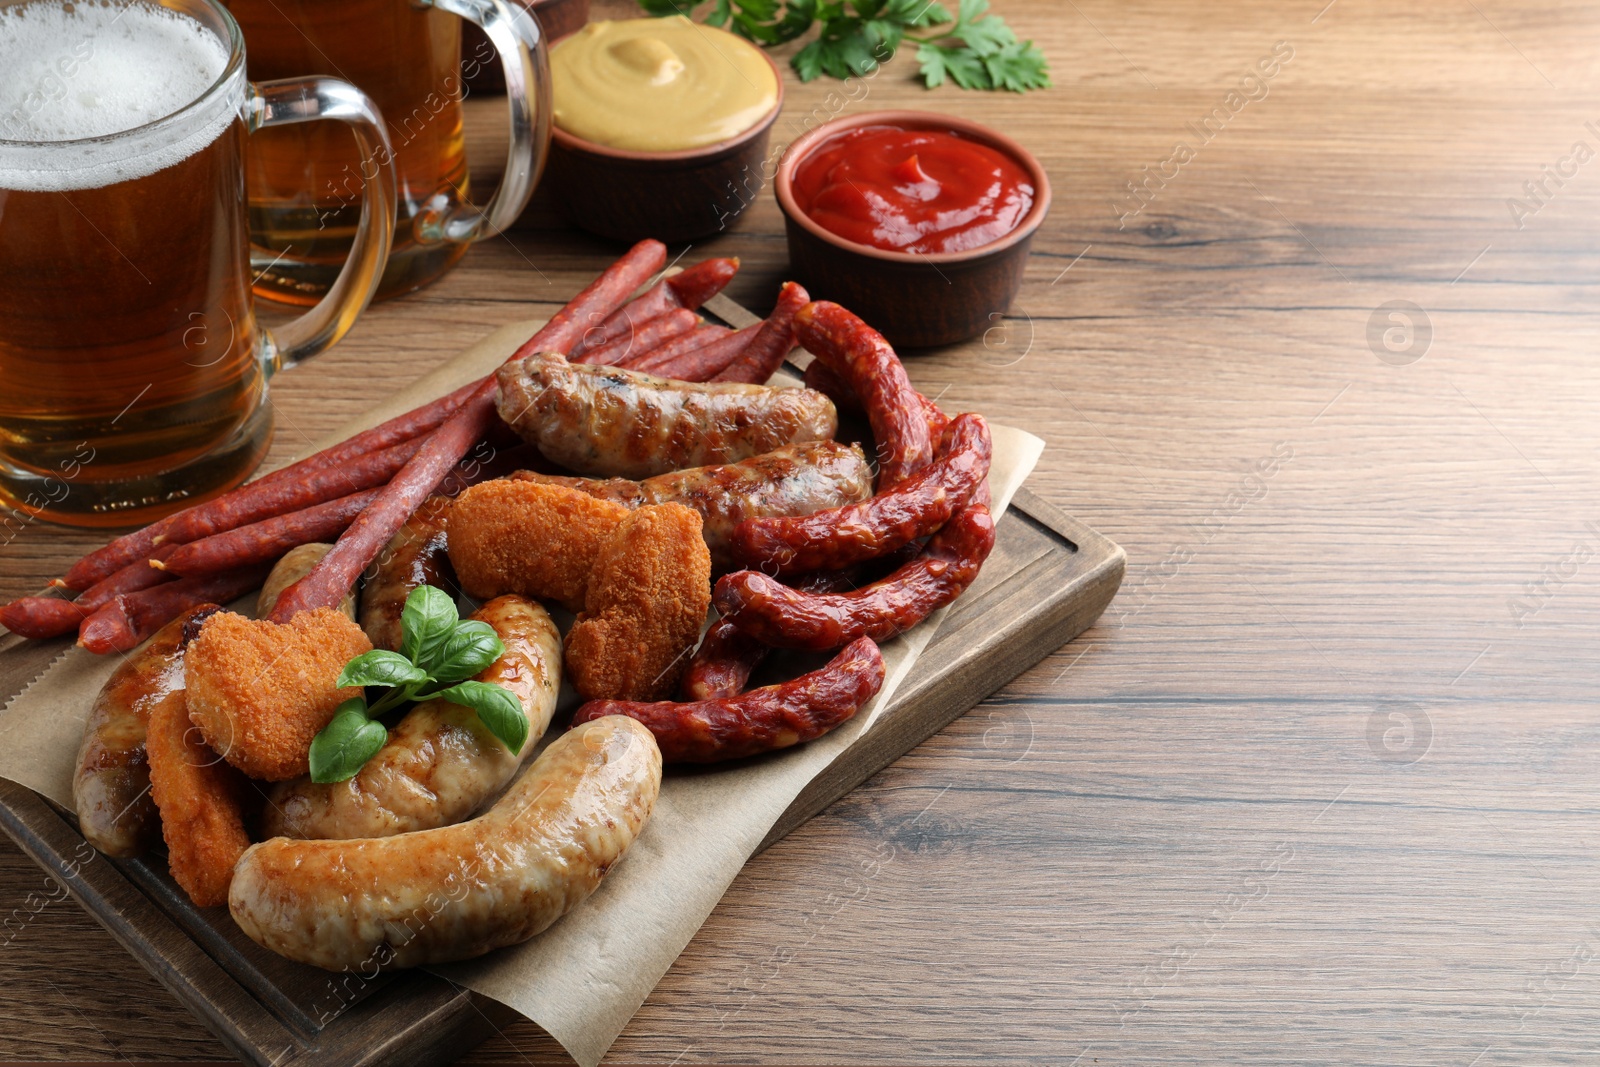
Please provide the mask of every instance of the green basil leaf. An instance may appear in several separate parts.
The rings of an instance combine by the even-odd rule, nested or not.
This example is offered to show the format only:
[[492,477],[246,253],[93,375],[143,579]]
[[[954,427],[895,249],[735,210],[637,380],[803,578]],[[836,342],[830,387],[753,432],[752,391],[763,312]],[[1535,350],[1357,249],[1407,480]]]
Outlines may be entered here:
[[378,649],[361,655],[353,659],[343,668],[336,682],[336,686],[375,686],[398,687],[427,680],[428,674],[404,656],[393,651]]
[[311,777],[314,782],[327,784],[344,781],[354,776],[368,760],[385,745],[389,734],[383,725],[368,718],[363,698],[354,698],[341,704],[330,722],[313,738],[309,752]]
[[450,683],[473,677],[485,669],[505,653],[504,645],[490,625],[479,620],[469,620],[458,623],[442,646],[431,672],[434,679],[441,683]]
[[402,614],[402,642],[401,653],[425,671],[431,671],[439,650],[458,623],[458,614],[454,600],[444,591],[430,585],[422,585],[413,590],[407,598]]
[[507,689],[499,685],[474,681],[467,681],[436,694],[438,698],[473,708],[484,726],[513,753],[519,753],[529,733],[528,720],[517,697]]

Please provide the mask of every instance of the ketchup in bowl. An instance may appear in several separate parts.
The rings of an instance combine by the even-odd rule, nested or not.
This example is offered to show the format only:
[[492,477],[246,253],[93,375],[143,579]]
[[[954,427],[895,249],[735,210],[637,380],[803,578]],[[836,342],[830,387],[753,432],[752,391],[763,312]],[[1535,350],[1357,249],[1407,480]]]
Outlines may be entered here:
[[820,226],[847,240],[884,250],[926,254],[963,252],[995,242],[1016,228],[1032,208],[1036,193],[1026,169],[1002,151],[952,132],[883,125],[856,127],[825,141],[799,163],[793,175],[793,194],[800,209]]

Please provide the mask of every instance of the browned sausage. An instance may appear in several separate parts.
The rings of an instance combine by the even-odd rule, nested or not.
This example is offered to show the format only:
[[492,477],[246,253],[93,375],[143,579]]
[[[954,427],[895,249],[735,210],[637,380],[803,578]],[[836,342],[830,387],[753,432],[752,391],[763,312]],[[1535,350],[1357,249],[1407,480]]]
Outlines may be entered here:
[[262,820],[263,835],[303,838],[354,838],[377,837],[447,825],[468,817],[510,781],[547,729],[560,686],[561,638],[544,607],[520,597],[507,595],[488,602],[471,617],[491,625],[506,647],[503,655],[477,676],[477,680],[506,687],[518,698],[530,725],[522,750],[512,753],[482,724],[474,710],[439,699],[417,704],[394,726],[384,747],[347,781],[322,784],[303,777],[272,786]]
[[588,897],[638,836],[659,792],[661,756],[649,732],[635,721],[618,716],[574,728],[552,742],[490,811],[466,823],[383,838],[323,841],[275,838],[250,847],[236,866],[229,898],[230,911],[242,930],[256,942],[291,959],[332,970],[381,970],[467,959],[536,935]]
[[160,826],[154,802],[149,795],[149,772],[145,746],[150,710],[171,693],[183,691],[183,650],[198,628],[198,624],[218,609],[214,604],[195,608],[166,625],[145,648],[118,667],[99,692],[87,718],[73,777],[73,799],[83,837],[102,853],[117,857],[135,856],[160,839]]
[[703,533],[715,569],[722,572],[736,565],[730,542],[735,529],[747,519],[770,516],[799,516],[866,500],[872,493],[872,472],[860,448],[831,441],[818,441],[788,446],[732,464],[691,468],[637,481],[623,478],[589,479],[521,472],[512,476],[519,480],[562,485],[632,508],[668,502],[681,503],[699,512],[704,520]]
[[455,583],[447,552],[446,520],[452,501],[447,496],[437,495],[428,499],[394,536],[375,562],[362,588],[360,600],[360,622],[374,648],[396,650],[400,648],[402,634],[401,619],[406,599],[418,586],[429,585],[452,591]]
[[538,353],[499,370],[501,418],[552,461],[584,475],[641,478],[692,467],[738,461],[793,443],[831,439],[838,425],[832,402],[817,392],[735,383],[685,383],[626,370],[570,364],[557,353]]

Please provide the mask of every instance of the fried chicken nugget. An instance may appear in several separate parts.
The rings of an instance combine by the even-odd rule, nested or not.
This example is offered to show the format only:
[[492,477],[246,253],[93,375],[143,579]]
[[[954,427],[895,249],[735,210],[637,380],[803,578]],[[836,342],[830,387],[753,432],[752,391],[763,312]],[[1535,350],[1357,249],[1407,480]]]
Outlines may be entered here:
[[209,618],[186,651],[184,668],[189,716],[208,744],[234,766],[252,778],[280,781],[308,774],[310,743],[344,700],[362,695],[359,687],[336,688],[335,683],[345,663],[373,647],[363,631],[352,619],[333,608],[298,613],[284,624],[253,620],[225,611]]
[[151,708],[145,745],[149,769],[151,795],[159,811],[171,875],[196,906],[209,907],[226,904],[235,862],[251,844],[245,828],[243,801],[249,788],[248,780],[203,743],[189,718],[183,689],[169,694]]
[[668,503],[638,508],[625,517],[598,554],[589,581],[585,609],[567,635],[566,662],[576,690],[586,699],[656,700],[670,695],[687,664],[710,605],[710,554],[701,533],[701,514],[680,504]]
[[567,487],[512,480],[492,480],[468,489],[452,504],[447,522],[448,555],[464,591],[479,599],[511,594],[556,601],[575,612],[584,610],[589,577],[599,552],[629,512],[625,507]]

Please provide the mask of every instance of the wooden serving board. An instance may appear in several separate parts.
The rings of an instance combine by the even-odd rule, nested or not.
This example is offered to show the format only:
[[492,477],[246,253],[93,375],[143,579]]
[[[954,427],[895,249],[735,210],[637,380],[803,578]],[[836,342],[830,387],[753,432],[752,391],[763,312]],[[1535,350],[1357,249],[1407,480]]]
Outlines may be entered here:
[[[491,1036],[513,1013],[506,1007],[425,972],[404,972],[338,986],[328,973],[288,961],[249,941],[223,908],[197,910],[171,880],[161,855],[124,862],[96,855],[77,831],[76,817],[22,786],[0,779],[0,826],[244,1062],[262,1067],[444,1064]],[[798,795],[759,847],[768,847],[1091,625],[1117,592],[1125,569],[1122,549],[1023,488],[997,524],[996,546],[974,585],[949,609],[938,631],[875,724]],[[0,645],[0,705],[34,681],[70,644],[66,639]],[[750,311],[719,294],[701,309],[736,328],[759,321]]]
[[[371,983],[353,982],[351,994],[330,993],[329,975],[273,955],[247,939],[223,909],[196,910],[169,879],[162,857],[119,862],[95,856],[76,830],[76,820],[28,789],[0,780],[0,826],[243,1061],[260,1066],[446,1064],[480,1042],[507,1019],[508,1009],[424,972],[399,973]],[[879,721],[797,797],[762,844],[769,846],[1089,626],[1114,596],[1124,573],[1124,553],[1119,547],[1023,489],[998,524],[996,547],[974,586],[955,604]],[[40,674],[68,645],[63,639],[0,652],[0,701],[8,700]]]

